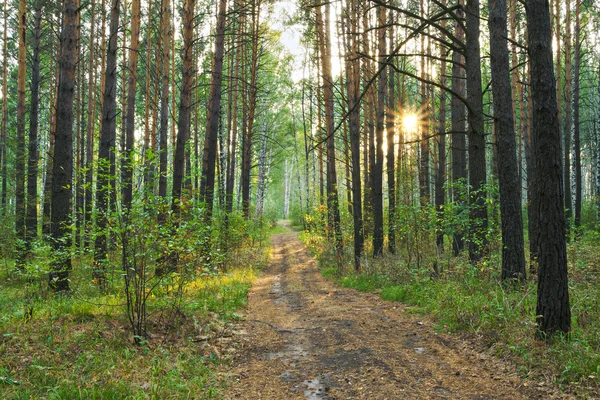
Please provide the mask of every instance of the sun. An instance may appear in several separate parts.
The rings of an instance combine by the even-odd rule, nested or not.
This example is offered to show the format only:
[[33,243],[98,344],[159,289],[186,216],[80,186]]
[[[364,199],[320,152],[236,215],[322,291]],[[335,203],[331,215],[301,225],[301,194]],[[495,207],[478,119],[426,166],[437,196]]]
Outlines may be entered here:
[[403,115],[402,122],[403,130],[408,133],[413,133],[418,131],[419,123],[418,117],[416,114],[412,113],[408,113]]

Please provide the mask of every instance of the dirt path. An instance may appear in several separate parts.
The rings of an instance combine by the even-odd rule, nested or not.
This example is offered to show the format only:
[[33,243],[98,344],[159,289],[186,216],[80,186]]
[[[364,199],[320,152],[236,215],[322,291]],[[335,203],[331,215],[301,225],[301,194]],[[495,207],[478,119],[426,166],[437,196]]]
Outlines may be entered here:
[[441,399],[546,399],[560,396],[553,390],[530,386],[520,380],[511,366],[471,350],[466,342],[434,333],[429,322],[417,316],[405,313],[402,304],[381,301],[378,296],[338,287],[321,276],[316,264],[294,232],[273,235],[274,254],[269,267],[251,290],[241,349],[234,361],[234,378],[224,398],[233,399]]

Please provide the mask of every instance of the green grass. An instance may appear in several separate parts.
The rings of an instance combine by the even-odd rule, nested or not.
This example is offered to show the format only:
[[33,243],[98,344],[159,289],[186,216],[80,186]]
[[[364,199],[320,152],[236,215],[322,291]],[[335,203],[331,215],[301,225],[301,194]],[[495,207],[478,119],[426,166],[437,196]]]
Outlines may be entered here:
[[500,267],[498,257],[494,255],[476,267],[469,264],[462,258],[449,257],[441,261],[442,270],[438,278],[432,278],[431,271],[406,264],[401,256],[387,256],[377,261],[369,260],[369,266],[360,274],[339,270],[333,266],[333,259],[325,241],[305,233],[304,239],[320,259],[323,275],[335,280],[342,286],[369,292],[378,292],[384,300],[401,302],[410,306],[409,311],[429,315],[436,323],[435,327],[439,332],[464,335],[474,339],[483,350],[502,358],[509,358],[515,363],[522,376],[538,379],[548,379],[570,391],[587,396],[598,393],[600,378],[600,288],[597,283],[600,275],[600,249],[596,241],[589,240],[571,244],[569,248],[570,278],[570,294],[572,313],[572,331],[568,337],[555,337],[548,344],[535,339],[536,327],[535,322],[536,288],[535,276],[523,285],[502,284],[499,277]]
[[90,282],[89,263],[83,257],[74,264],[71,286],[74,291],[68,296],[52,295],[47,289],[45,274],[33,279],[15,274],[0,274],[0,399],[217,399],[227,380],[215,372],[220,365],[227,364],[230,358],[228,346],[212,339],[225,334],[230,335],[234,321],[240,319],[247,301],[247,293],[259,270],[267,261],[271,249],[267,246],[241,248],[231,255],[225,272],[211,276],[198,276],[187,283],[178,298],[173,287],[161,286],[149,298],[149,338],[135,345],[124,307],[125,301],[121,293],[118,272],[106,295]]
[[0,326],[0,377],[0,397],[8,399],[156,399],[215,398],[225,383],[214,371],[217,365],[228,360],[208,342],[195,340],[200,336],[213,336],[227,329],[233,320],[240,318],[240,310],[246,303],[247,291],[255,277],[253,269],[237,269],[226,275],[209,278],[199,278],[187,285],[180,309],[161,309],[162,314],[151,317],[151,338],[139,345],[134,344],[118,298],[114,296],[97,296],[93,298],[56,297],[28,303],[35,310],[32,317],[23,316],[23,303],[11,301],[18,292],[17,288],[3,288],[0,303],[3,310]]

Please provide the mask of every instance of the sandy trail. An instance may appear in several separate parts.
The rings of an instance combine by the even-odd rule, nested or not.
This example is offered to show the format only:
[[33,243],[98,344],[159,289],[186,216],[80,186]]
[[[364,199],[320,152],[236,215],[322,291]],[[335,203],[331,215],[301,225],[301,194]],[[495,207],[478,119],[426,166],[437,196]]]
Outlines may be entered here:
[[294,231],[273,236],[274,254],[269,266],[250,293],[246,320],[241,328],[246,334],[240,339],[242,344],[233,363],[233,380],[224,397],[230,399],[505,399],[535,399],[568,398],[551,388],[546,388],[522,381],[510,365],[472,350],[468,343],[445,335],[436,334],[428,321],[419,316],[406,313],[406,307],[396,303],[382,301],[378,296],[338,287],[320,275],[316,262],[298,239]]

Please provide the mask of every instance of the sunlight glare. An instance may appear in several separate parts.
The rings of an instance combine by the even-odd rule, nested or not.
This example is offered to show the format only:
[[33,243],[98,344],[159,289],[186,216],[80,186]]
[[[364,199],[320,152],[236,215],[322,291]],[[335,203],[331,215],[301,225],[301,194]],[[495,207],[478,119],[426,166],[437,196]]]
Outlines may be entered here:
[[418,129],[418,117],[416,114],[412,113],[408,113],[403,116],[403,120],[402,122],[403,128],[405,132],[410,132],[412,133],[417,131]]

